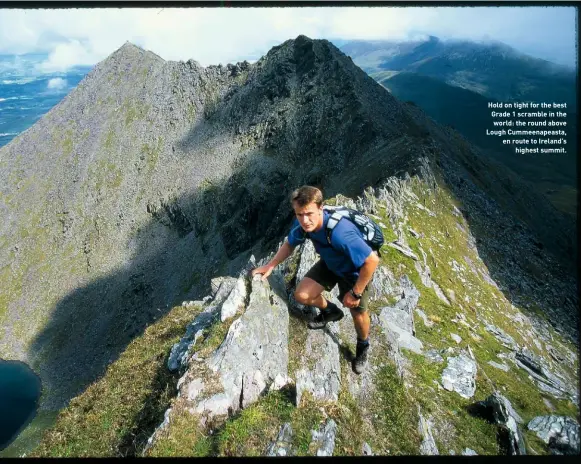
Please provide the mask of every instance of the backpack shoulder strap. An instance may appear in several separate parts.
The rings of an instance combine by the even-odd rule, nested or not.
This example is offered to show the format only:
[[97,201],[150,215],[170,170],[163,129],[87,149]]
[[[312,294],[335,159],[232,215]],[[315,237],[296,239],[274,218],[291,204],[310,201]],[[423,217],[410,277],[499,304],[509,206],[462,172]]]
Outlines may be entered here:
[[349,211],[345,209],[335,208],[331,214],[327,222],[326,231],[326,235],[329,245],[332,245],[331,240],[331,234],[334,229],[341,219],[345,217],[349,217]]

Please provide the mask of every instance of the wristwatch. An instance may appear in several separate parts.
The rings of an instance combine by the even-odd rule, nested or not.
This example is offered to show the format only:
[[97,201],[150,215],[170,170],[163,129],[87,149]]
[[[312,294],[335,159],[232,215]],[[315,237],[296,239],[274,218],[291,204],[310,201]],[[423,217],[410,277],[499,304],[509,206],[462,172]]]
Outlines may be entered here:
[[361,299],[362,298],[362,294],[358,294],[354,292],[353,288],[349,291],[352,296],[357,300]]

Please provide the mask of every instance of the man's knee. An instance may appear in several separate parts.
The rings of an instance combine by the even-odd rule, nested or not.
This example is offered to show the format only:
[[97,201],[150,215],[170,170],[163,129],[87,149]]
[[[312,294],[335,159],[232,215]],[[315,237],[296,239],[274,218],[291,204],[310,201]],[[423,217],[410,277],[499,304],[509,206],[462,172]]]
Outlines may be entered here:
[[305,290],[296,289],[294,293],[294,298],[297,302],[302,304],[306,304],[310,301],[311,297],[308,292],[304,291]]

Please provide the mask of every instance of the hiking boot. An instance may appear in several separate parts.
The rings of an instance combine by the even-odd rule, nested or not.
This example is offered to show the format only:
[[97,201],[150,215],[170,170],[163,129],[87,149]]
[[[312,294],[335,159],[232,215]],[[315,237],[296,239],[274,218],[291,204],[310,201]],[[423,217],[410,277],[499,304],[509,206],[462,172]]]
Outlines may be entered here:
[[357,342],[356,352],[356,356],[352,362],[352,368],[355,373],[359,375],[365,371],[367,364],[368,352],[370,344],[363,345]]
[[322,329],[326,326],[328,322],[338,321],[342,319],[344,315],[343,311],[335,305],[329,304],[326,310],[321,310],[319,314],[312,321],[308,322],[307,326],[311,329]]

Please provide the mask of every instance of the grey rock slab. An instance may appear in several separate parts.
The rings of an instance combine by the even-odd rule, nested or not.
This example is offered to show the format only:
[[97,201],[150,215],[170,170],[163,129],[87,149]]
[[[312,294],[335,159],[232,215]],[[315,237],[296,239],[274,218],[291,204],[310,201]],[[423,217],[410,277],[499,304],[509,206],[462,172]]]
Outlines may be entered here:
[[391,242],[387,243],[387,245],[392,247],[399,251],[406,256],[411,258],[418,262],[419,258],[418,257],[410,248],[403,245],[400,242],[396,241],[395,242]]
[[301,245],[300,254],[300,260],[299,265],[297,271],[296,279],[297,283],[301,281],[314,264],[318,261],[318,258],[313,244],[311,240],[307,240]]
[[400,300],[396,302],[395,306],[396,308],[406,312],[409,316],[412,328],[411,332],[412,334],[416,331],[413,330],[413,312],[416,306],[420,296],[420,292],[416,288],[407,275],[405,275],[400,278],[401,296]]
[[473,450],[469,448],[465,448],[462,452],[462,455],[467,456],[477,456],[478,454]]
[[222,303],[228,296],[236,285],[237,279],[233,277],[227,276],[222,276],[211,279],[212,301],[212,305],[218,305]]
[[293,433],[292,428],[290,423],[285,423],[281,428],[275,441],[269,445],[266,452],[266,456],[292,456],[292,437]]
[[335,440],[337,429],[337,423],[332,419],[328,419],[326,423],[318,430],[311,431],[312,439],[310,446],[317,446],[316,456],[333,456],[335,445]]
[[431,274],[430,268],[426,265],[421,265],[423,264],[419,261],[414,261],[414,266],[416,270],[417,271],[421,281],[424,286],[430,288],[432,287]]
[[280,374],[277,374],[274,380],[271,384],[269,388],[269,391],[273,391],[282,389],[283,388],[288,385],[292,384],[295,382],[288,375],[278,373]]
[[241,276],[237,279],[235,284],[229,295],[222,304],[221,311],[221,321],[223,322],[228,319],[234,317],[236,313],[244,308],[244,304],[247,293],[245,279],[246,278]]
[[369,287],[370,289],[370,300],[375,301],[389,296],[395,293],[399,289],[399,285],[390,269],[385,266],[379,265],[374,273],[372,280]]
[[421,413],[419,405],[418,406],[418,413],[419,417],[418,430],[422,439],[420,446],[420,455],[440,455],[438,450],[432,433],[430,421],[424,418]]
[[434,290],[438,298],[447,305],[450,306],[451,304],[450,302],[442,290],[436,282],[432,281],[432,287]]
[[528,429],[535,432],[539,438],[549,445],[551,449],[560,454],[579,454],[580,450],[579,431],[579,423],[572,418],[564,416],[548,415],[550,416],[538,416],[532,419],[527,425]]
[[413,325],[412,320],[408,312],[397,308],[387,306],[382,308],[379,317],[380,321],[384,319],[384,323],[397,326],[400,331],[404,331],[410,334],[414,333],[413,332]]
[[507,372],[510,370],[509,366],[503,363],[497,363],[494,361],[488,361],[488,364],[496,368],[504,371]]
[[476,369],[477,371],[476,363],[470,357],[463,354],[456,357],[448,357],[448,363],[442,374],[442,386],[449,391],[454,391],[464,398],[470,398],[474,395],[476,387],[475,381]]
[[173,345],[168,360],[168,369],[171,371],[176,371],[187,365],[188,357],[197,340],[201,337],[203,330],[213,324],[217,319],[217,312],[215,308],[209,307],[203,312],[197,315],[191,323],[187,326],[185,335],[180,340],[180,341]]
[[516,349],[517,345],[513,338],[509,335],[505,333],[502,329],[498,328],[491,324],[486,324],[485,328],[489,332],[493,334],[506,348]]
[[400,348],[405,348],[419,354],[422,354],[423,345],[421,341],[412,335],[413,326],[410,314],[405,310],[392,307],[384,307],[381,311],[379,318],[382,330],[390,344],[395,344]]
[[444,362],[444,360],[439,351],[434,349],[429,350],[424,353],[425,357],[429,359],[430,361],[439,363]]
[[244,408],[258,400],[260,396],[266,388],[266,383],[259,369],[252,372],[245,373],[242,380],[242,408]]
[[434,324],[434,322],[430,320],[429,319],[425,313],[419,308],[416,308],[415,311],[422,319],[425,326],[429,328],[433,326]]
[[407,349],[418,354],[422,354],[423,346],[422,342],[405,330],[394,324],[391,324],[385,320],[387,319],[379,317],[382,324],[382,328],[387,340],[391,344],[396,344],[400,348]]
[[459,335],[452,333],[450,333],[450,337],[458,344],[461,343],[462,339]]
[[576,386],[568,385],[547,369],[543,364],[542,360],[531,352],[525,349],[520,351],[515,354],[515,361],[518,366],[528,372],[532,378],[534,378],[540,388],[558,398],[560,398],[567,394],[572,398],[577,397]]
[[208,398],[204,399],[196,404],[195,408],[195,412],[199,414],[203,414],[207,416],[217,416],[228,415],[236,407],[238,410],[238,405],[233,400],[230,395],[223,393],[217,393]]
[[367,442],[364,442],[362,446],[362,455],[367,456],[372,456],[374,455],[371,447]]
[[260,276],[255,276],[251,282],[251,293],[247,309],[242,316],[234,321],[231,325],[225,339],[217,350],[206,361],[207,367],[215,373],[219,374],[225,395],[229,400],[234,411],[239,409],[244,375],[248,372],[260,371],[266,383],[272,382],[277,374],[288,374],[288,328],[289,318],[288,311],[278,304],[274,304],[267,282],[262,282]]
[[551,395],[555,398],[560,399],[565,398],[565,394],[560,390],[544,382],[540,379],[536,378],[531,374],[531,377],[533,377],[539,389]]
[[519,423],[523,423],[522,419],[516,412],[507,398],[497,392],[495,392],[483,401],[476,404],[480,407],[483,408],[494,422],[503,428],[508,432],[508,448],[511,455],[525,455],[526,451],[523,437],[518,426]]
[[[205,385],[202,379],[197,378],[188,383],[186,392],[186,396],[189,401],[193,401],[198,398],[198,397],[203,390]],[[178,388],[179,390],[179,385]]]
[[321,330],[312,330],[308,332],[304,354],[301,360],[301,366],[296,373],[296,404],[299,405],[304,391],[310,391],[315,399],[337,401],[340,385],[340,360],[339,349],[332,336],[325,331]]

